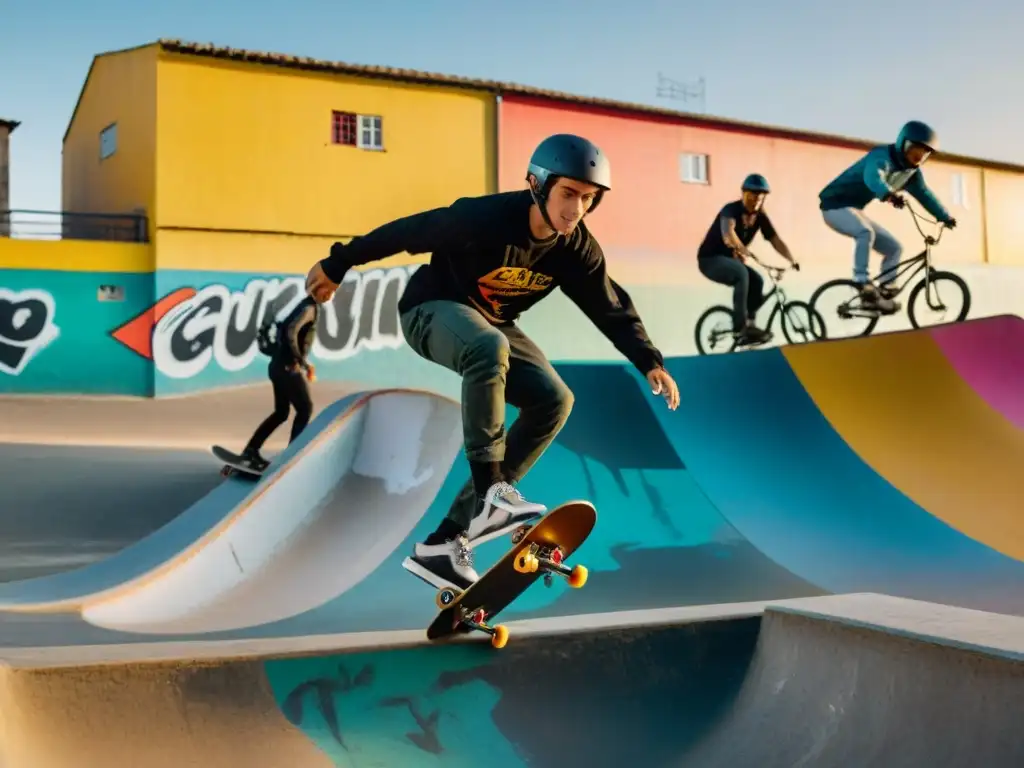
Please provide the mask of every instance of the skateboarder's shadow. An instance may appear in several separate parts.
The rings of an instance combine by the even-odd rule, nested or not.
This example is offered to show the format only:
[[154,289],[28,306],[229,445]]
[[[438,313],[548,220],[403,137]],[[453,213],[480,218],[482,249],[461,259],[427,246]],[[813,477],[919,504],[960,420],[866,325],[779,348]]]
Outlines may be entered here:
[[647,403],[641,388],[628,371],[616,366],[581,364],[562,364],[556,368],[574,394],[575,404],[567,422],[555,442],[578,456],[587,484],[587,497],[600,504],[595,481],[587,458],[603,465],[611,475],[623,496],[629,496],[624,470],[637,470],[654,518],[676,538],[681,538],[681,533],[673,522],[660,492],[645,474],[645,470],[685,470],[685,465],[667,438],[651,409],[661,403]]
[[343,737],[340,717],[335,704],[335,697],[348,693],[355,689],[371,686],[374,680],[374,668],[370,665],[364,665],[354,677],[343,664],[338,664],[336,676],[330,677],[323,676],[307,680],[295,687],[286,697],[282,705],[282,710],[288,720],[297,727],[301,727],[304,717],[304,701],[309,696],[313,697],[314,705],[335,741],[345,750],[349,749]]

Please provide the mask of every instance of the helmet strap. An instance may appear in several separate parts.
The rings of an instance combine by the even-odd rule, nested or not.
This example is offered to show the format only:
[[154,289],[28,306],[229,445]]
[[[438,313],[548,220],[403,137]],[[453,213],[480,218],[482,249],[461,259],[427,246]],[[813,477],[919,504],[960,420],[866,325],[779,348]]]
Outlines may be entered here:
[[540,210],[543,219],[550,229],[557,233],[557,229],[550,218],[546,208],[548,200],[548,191],[552,185],[555,179],[549,176],[548,179],[542,187],[541,191],[538,192],[533,182],[529,183],[531,194],[533,200]]

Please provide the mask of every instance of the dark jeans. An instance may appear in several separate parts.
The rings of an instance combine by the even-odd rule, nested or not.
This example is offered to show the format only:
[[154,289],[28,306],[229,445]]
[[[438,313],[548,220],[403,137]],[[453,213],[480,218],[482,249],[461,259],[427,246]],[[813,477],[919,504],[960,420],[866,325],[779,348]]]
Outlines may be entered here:
[[737,259],[727,255],[719,255],[711,257],[698,259],[698,268],[704,276],[713,281],[733,288],[733,313],[734,329],[739,330],[745,325],[748,318],[752,321],[764,301],[763,291],[764,281],[759,273]]
[[292,426],[289,443],[294,441],[307,425],[312,414],[312,403],[307,380],[302,370],[289,370],[283,365],[273,362],[269,366],[268,373],[273,386],[274,404],[274,411],[259,425],[246,446],[245,451],[258,451],[275,430],[288,420],[291,406],[295,408],[296,413]]
[[[449,301],[430,301],[413,308],[401,316],[401,326],[407,342],[416,353],[457,373],[462,377],[462,416],[466,457],[473,462],[501,462],[503,477],[511,483],[520,480],[540,457],[564,425],[572,409],[573,395],[538,347],[515,325],[494,327],[472,307]],[[464,529],[477,512],[473,482],[471,478],[457,496],[448,513],[448,518]],[[506,402],[519,409],[519,417],[506,432],[505,418]]]

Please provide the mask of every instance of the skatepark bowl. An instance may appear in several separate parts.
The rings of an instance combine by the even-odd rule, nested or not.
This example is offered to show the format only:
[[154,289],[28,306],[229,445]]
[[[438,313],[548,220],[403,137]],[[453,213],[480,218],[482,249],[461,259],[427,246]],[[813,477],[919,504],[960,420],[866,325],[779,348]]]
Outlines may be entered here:
[[[684,393],[681,407],[671,413],[629,365],[605,362],[555,365],[576,396],[572,417],[520,487],[550,507],[578,497],[596,505],[598,526],[571,559],[591,571],[584,589],[536,583],[498,617],[512,633],[501,651],[479,633],[431,645],[424,630],[436,613],[433,591],[401,569],[402,558],[435,526],[468,479],[459,404],[444,393],[399,389],[340,392],[259,479],[221,478],[207,445],[230,428],[226,412],[194,448],[135,450],[128,456],[16,436],[0,399],[0,456],[6,497],[4,557],[0,557],[0,765],[39,768],[235,766],[644,766],[668,767],[1024,766],[1024,532],[1024,398],[1024,319],[995,317],[924,330],[703,358],[674,358],[665,363]],[[507,538],[475,550],[480,573],[508,550]],[[37,550],[55,561],[31,572],[9,563]],[[116,444],[109,419],[96,417],[105,445]],[[145,405],[156,422],[178,402]],[[83,414],[110,406],[84,400],[75,406]]]

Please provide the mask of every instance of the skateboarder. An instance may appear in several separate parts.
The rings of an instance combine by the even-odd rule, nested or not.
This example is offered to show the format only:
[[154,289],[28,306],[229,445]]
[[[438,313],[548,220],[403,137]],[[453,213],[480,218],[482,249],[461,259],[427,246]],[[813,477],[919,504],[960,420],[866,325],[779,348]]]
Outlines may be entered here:
[[[472,566],[471,548],[544,513],[545,505],[529,502],[513,487],[531,468],[567,421],[574,399],[571,392],[533,341],[514,323],[520,314],[559,287],[646,378],[655,394],[663,394],[672,410],[678,406],[678,388],[663,366],[663,356],[651,342],[628,294],[609,277],[602,248],[583,222],[612,187],[609,159],[590,140],[562,133],[545,139],[534,151],[526,173],[529,189],[460,199],[448,206],[397,219],[347,243],[334,243],[329,256],[312,267],[307,278],[307,289],[336,288],[348,269],[400,253],[431,253],[430,262],[414,272],[398,305],[404,337],[417,354],[462,376],[462,414],[465,448],[472,476],[436,530],[415,547],[411,562],[419,576],[433,585],[466,588],[479,577]],[[518,407],[520,416],[506,432],[505,403]]]
[[331,300],[336,289],[329,286],[319,286],[296,305],[293,309],[278,325],[277,336],[272,348],[268,374],[273,387],[274,410],[257,428],[246,445],[241,455],[246,465],[259,472],[264,471],[269,463],[260,455],[260,449],[273,432],[288,420],[291,406],[295,409],[289,443],[295,440],[308,423],[312,412],[312,404],[308,383],[315,379],[315,368],[307,358],[315,337],[321,304]]

